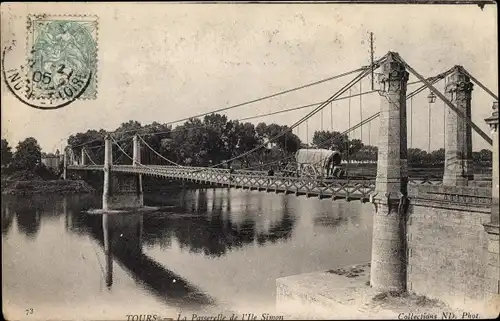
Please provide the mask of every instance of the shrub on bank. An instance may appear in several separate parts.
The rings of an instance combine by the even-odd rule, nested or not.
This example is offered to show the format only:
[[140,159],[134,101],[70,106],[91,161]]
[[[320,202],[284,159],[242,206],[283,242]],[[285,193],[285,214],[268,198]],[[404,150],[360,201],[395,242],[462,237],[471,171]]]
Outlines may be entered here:
[[60,194],[81,193],[93,193],[95,190],[85,182],[80,180],[76,181],[66,180],[52,180],[48,181],[38,180],[32,180],[30,181],[16,181],[6,182],[5,187],[2,185],[2,194],[13,194],[17,195],[36,194],[56,193]]

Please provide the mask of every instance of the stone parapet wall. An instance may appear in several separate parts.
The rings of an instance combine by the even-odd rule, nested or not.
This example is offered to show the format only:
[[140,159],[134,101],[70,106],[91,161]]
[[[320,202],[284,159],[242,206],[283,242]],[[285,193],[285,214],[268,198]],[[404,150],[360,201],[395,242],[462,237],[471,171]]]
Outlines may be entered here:
[[412,184],[408,184],[408,196],[411,200],[411,203],[415,205],[442,206],[444,205],[459,209],[462,206],[478,208],[476,210],[490,212],[492,199],[491,194],[491,189],[487,187],[465,186],[426,185]]
[[409,291],[435,298],[440,299],[451,305],[458,306],[466,304],[473,305],[479,305],[486,300],[485,293],[488,287],[487,268],[490,260],[488,236],[484,229],[483,225],[491,220],[491,195],[489,189],[475,188],[464,186],[410,186],[409,191],[410,203],[407,220],[407,286]]

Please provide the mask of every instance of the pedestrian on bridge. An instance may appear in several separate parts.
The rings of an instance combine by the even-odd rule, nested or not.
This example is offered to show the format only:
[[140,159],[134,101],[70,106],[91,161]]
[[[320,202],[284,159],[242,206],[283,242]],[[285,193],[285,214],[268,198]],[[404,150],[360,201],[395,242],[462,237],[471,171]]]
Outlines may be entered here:
[[[270,176],[268,177],[274,176],[274,171],[272,167],[268,170],[268,176]],[[269,178],[268,180],[268,184],[272,183],[271,182],[271,179]]]

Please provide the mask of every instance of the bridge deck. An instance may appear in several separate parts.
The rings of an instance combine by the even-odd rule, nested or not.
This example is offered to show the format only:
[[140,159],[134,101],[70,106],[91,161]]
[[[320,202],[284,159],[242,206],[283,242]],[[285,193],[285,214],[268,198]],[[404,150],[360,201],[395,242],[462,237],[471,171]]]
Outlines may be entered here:
[[[310,197],[355,200],[368,201],[370,194],[375,190],[375,179],[316,179],[308,177],[286,177],[278,175],[274,176],[267,176],[267,173],[259,171],[236,170],[231,174],[228,169],[222,169],[199,167],[185,167],[150,165],[146,166],[118,165],[111,165],[111,172],[133,173],[166,178],[190,181],[209,184],[217,186],[222,186],[288,194],[303,195]],[[105,169],[102,165],[88,165],[84,166],[68,166],[68,169],[75,170],[90,170],[92,171]],[[436,182],[418,180],[413,183],[425,183],[436,185],[441,182],[435,181]]]

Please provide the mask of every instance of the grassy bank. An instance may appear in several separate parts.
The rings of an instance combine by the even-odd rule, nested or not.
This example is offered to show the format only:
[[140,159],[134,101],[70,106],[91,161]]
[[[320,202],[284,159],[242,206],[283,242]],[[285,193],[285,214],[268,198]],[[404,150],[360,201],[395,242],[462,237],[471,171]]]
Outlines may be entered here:
[[2,191],[2,195],[23,195],[42,194],[55,193],[60,194],[83,193],[90,193],[96,191],[83,180],[62,180],[58,178],[58,176],[45,168],[37,168],[33,170],[2,170],[1,181]]
[[34,180],[32,181],[2,181],[2,194],[20,195],[37,194],[41,194],[56,193],[60,194],[83,193],[90,193],[96,191],[85,182],[80,180],[75,181],[67,180],[54,180],[44,181]]

